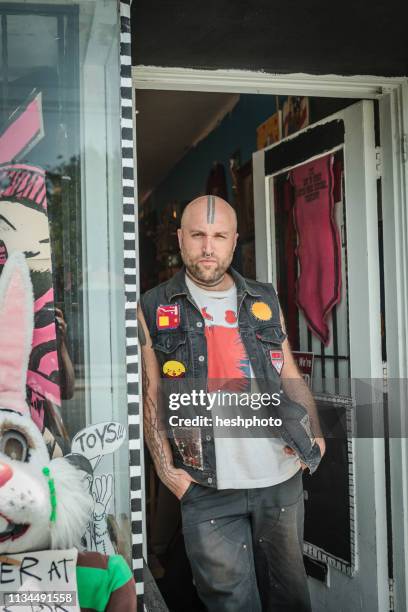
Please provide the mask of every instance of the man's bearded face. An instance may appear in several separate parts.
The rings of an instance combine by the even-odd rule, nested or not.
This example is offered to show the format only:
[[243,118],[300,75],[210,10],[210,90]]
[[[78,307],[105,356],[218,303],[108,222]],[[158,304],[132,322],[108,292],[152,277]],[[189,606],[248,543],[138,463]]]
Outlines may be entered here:
[[230,231],[226,231],[221,228],[216,231],[212,228],[193,229],[183,228],[182,233],[182,237],[181,256],[186,267],[191,276],[204,284],[213,284],[221,279],[231,264],[235,247],[235,232]]
[[178,236],[181,254],[184,263],[190,276],[198,282],[209,286],[217,284],[221,280],[231,264],[238,236],[236,230],[236,216],[230,206],[219,198],[212,196],[203,196],[190,203],[183,214],[182,221],[182,228],[178,230]]

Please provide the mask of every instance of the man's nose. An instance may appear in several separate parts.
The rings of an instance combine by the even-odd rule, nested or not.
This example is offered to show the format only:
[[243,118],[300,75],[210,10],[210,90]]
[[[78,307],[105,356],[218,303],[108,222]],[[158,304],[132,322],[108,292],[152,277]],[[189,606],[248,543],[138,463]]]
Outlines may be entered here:
[[0,487],[4,485],[13,476],[13,472],[10,466],[9,465],[2,462],[0,462]]
[[213,251],[213,247],[211,237],[209,236],[207,236],[204,241],[203,248],[203,250],[205,255],[212,255]]

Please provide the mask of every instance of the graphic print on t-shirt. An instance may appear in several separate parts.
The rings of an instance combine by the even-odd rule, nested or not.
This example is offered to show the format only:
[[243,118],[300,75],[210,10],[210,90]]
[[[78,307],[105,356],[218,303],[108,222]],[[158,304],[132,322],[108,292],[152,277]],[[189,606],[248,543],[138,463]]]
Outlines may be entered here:
[[[208,387],[209,392],[215,391],[221,387],[230,391],[242,391],[250,387],[251,369],[249,360],[238,330],[236,308],[236,295],[234,291],[212,292],[194,291],[196,300],[199,296],[199,306],[205,322],[205,334],[207,343]],[[206,304],[202,305],[205,298]]]
[[235,391],[240,391],[245,389],[249,386],[250,372],[250,366],[248,358],[237,328],[238,327],[229,327],[213,324],[215,325],[206,325],[205,333],[207,342],[208,366],[208,391],[216,391],[220,386],[220,382],[225,380],[226,384],[223,388],[228,387],[228,390]]

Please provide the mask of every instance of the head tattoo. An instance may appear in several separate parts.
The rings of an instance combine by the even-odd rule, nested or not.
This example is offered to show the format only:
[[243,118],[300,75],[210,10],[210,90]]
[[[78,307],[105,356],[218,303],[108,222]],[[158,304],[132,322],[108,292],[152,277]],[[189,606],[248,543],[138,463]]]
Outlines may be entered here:
[[212,225],[215,221],[215,198],[213,195],[209,195],[207,199],[207,223]]

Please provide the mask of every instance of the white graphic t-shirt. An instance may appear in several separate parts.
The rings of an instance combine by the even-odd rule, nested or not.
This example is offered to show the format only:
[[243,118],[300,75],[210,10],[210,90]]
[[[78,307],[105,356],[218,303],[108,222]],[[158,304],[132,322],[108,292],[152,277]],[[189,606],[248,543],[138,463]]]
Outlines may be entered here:
[[[217,385],[220,379],[226,379],[233,382],[237,391],[248,388],[248,380],[254,377],[250,362],[238,330],[237,311],[237,293],[235,285],[225,291],[208,291],[196,286],[186,275],[186,283],[191,294],[205,319],[205,334],[207,343],[208,391],[217,391],[211,388],[211,380]],[[280,438],[239,438],[235,437],[221,438],[216,435],[214,439],[216,456],[218,489],[259,488],[275,485],[292,477],[300,468],[299,460],[295,457],[286,455],[283,450],[285,445]]]

